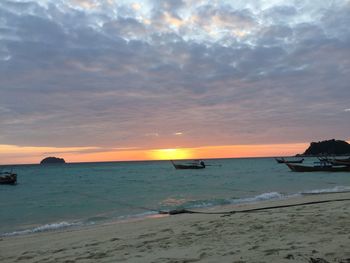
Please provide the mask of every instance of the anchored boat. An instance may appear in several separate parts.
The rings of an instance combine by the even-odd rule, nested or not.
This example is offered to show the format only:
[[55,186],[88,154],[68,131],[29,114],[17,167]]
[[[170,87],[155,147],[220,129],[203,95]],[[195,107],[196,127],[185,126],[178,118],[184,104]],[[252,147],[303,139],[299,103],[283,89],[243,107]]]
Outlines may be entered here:
[[173,165],[175,169],[204,169],[206,166],[204,162],[205,161],[199,161],[190,163],[182,164],[177,164],[173,161],[171,159],[171,162]]
[[304,159],[296,160],[287,160],[282,157],[283,158],[276,158],[274,159],[278,162],[276,163],[301,163],[305,160]]
[[348,165],[340,165],[342,166],[336,165],[331,164],[333,163],[325,162],[319,162],[319,163],[312,166],[303,165],[286,163],[287,166],[294,172],[350,172],[350,166]]
[[336,159],[330,161],[335,165],[341,165],[350,166],[350,158],[348,159]]
[[0,175],[0,184],[11,184],[13,185],[17,183],[17,174],[8,172],[1,172]]

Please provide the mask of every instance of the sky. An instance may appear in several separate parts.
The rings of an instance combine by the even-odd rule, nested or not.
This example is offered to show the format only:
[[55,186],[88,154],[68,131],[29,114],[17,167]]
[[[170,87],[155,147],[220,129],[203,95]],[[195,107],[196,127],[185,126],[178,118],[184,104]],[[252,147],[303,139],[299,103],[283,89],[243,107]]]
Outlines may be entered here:
[[233,1],[217,0],[146,0],[140,1],[118,0],[59,0],[15,1],[1,0],[0,5],[0,163],[36,163],[46,156],[53,155],[65,158],[69,161],[95,161],[262,156],[288,155],[303,152],[310,142],[328,139],[350,140],[350,0],[344,0],[237,0]]

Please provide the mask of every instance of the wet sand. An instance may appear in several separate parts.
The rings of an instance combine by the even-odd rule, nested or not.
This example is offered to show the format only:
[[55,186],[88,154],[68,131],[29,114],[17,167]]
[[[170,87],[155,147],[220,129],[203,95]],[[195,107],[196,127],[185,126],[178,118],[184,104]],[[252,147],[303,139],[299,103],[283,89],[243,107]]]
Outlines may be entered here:
[[[0,262],[110,262],[172,262],[287,262],[334,262],[341,263],[350,262],[350,201],[342,201],[282,208],[245,213],[238,213],[230,215],[210,214],[182,214],[171,216],[164,216],[129,222],[119,222],[79,229],[55,231],[10,237],[1,237],[0,242]],[[343,198],[350,198],[350,192],[340,194],[324,194],[293,198],[286,200],[264,202],[226,207],[218,207],[204,211],[210,212],[248,209],[258,207],[291,204],[321,200],[327,200]]]

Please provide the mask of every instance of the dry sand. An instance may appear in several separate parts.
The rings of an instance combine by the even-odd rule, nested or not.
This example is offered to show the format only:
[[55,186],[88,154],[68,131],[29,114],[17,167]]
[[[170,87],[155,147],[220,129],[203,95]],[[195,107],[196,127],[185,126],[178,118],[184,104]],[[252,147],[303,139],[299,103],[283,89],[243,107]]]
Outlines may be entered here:
[[[57,231],[10,237],[4,237],[0,239],[0,262],[134,262],[285,262],[335,262],[339,263],[350,262],[350,201],[336,202],[284,208],[248,213],[238,213],[230,216],[195,214],[183,214],[142,220],[132,222],[116,223],[75,230]],[[257,207],[318,200],[345,198],[350,198],[350,192],[341,194],[317,195],[278,201],[228,207],[214,208],[218,210],[236,210]]]

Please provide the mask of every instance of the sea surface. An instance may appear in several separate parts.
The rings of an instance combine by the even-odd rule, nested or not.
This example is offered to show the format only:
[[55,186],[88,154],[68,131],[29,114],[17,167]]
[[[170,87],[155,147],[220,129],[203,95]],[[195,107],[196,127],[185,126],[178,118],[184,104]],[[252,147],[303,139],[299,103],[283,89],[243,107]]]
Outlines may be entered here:
[[[350,191],[350,173],[331,173],[327,172],[305,173],[299,173],[291,172],[285,164],[277,164],[273,158],[248,158],[246,159],[225,159],[205,160],[209,166],[205,169],[195,170],[175,170],[169,161],[126,162],[86,163],[47,165],[21,165],[8,167],[0,166],[0,172],[11,169],[18,174],[18,184],[14,186],[8,185],[0,185],[0,236],[21,235],[36,232],[43,232],[58,229],[80,227],[104,223],[117,220],[131,220],[135,218],[144,217],[156,214],[158,210],[170,210],[178,208],[193,208],[261,201],[265,200],[287,198],[304,193],[316,193],[346,191]],[[317,159],[307,158],[305,162],[310,164]]]

